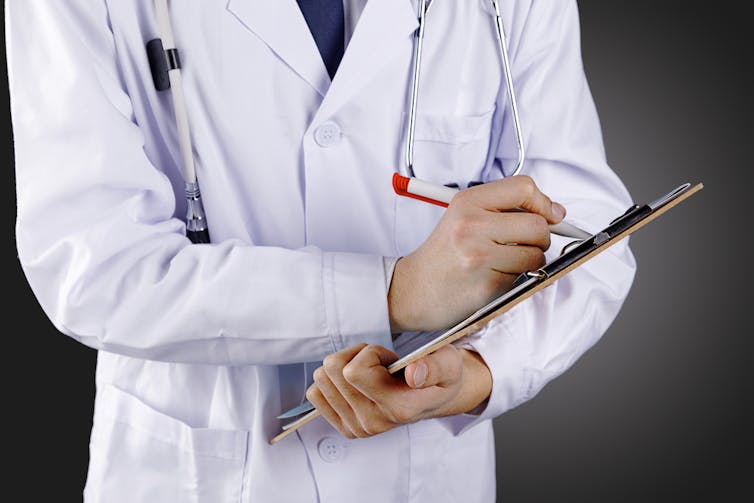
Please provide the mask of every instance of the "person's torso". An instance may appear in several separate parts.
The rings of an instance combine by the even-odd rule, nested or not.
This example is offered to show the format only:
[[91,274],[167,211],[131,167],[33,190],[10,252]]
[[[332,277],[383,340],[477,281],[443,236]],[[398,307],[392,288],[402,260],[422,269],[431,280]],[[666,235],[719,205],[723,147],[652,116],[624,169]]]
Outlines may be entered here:
[[[233,239],[256,245],[292,248],[315,246],[325,249],[401,257],[423,243],[442,214],[442,209],[392,194],[391,175],[403,169],[414,32],[417,25],[416,3],[406,0],[373,0],[366,5],[332,84],[295,1],[211,0],[199,2],[171,2],[173,24],[180,56],[198,174],[213,241]],[[88,501],[139,501],[140,491],[165,486],[164,501],[406,501],[489,501],[494,493],[494,455],[489,422],[455,438],[441,421],[425,421],[366,440],[346,441],[320,419],[274,447],[266,443],[281,427],[275,416],[303,399],[307,371],[304,365],[227,367],[150,362],[101,352],[98,364],[98,393],[87,494]],[[419,95],[414,166],[417,177],[439,183],[465,184],[488,177],[502,114],[495,113],[501,77],[492,13],[486,0],[435,1],[428,12]],[[108,5],[122,77],[151,161],[173,181],[177,196],[176,215],[184,214],[177,139],[170,93],[154,90],[144,46],[158,34],[151,0],[123,2],[109,0]],[[123,478],[115,485],[114,469],[122,471]]]

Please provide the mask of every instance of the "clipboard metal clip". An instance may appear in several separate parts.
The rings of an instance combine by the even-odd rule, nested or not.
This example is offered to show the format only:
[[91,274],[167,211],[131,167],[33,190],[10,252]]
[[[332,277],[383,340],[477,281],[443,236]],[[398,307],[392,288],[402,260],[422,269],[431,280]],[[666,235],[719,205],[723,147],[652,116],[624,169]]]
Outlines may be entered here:
[[546,279],[550,276],[547,272],[542,269],[537,269],[537,270],[524,273],[524,275],[528,277],[529,278],[534,278],[542,280]]
[[520,274],[516,279],[513,284],[513,288],[517,287],[523,284],[532,279],[536,279],[541,281],[545,280],[550,277],[547,272],[542,269],[537,269],[537,270],[525,272]]

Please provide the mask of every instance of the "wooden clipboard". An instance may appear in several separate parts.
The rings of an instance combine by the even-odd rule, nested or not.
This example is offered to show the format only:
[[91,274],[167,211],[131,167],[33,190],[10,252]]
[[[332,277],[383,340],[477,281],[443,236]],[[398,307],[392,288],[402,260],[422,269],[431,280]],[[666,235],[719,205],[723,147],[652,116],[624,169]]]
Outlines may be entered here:
[[[388,367],[388,371],[393,374],[401,370],[411,363],[465,336],[482,328],[490,321],[506,312],[576,268],[649,223],[704,188],[702,182],[694,185],[687,183],[647,205],[634,205],[604,229],[586,240],[574,243],[572,247],[568,246],[560,256],[536,271],[523,274],[517,279],[512,289],[475,312],[464,320],[398,360]],[[304,406],[305,414],[284,426],[282,432],[270,440],[270,444],[275,444],[321,414],[315,409],[307,411]]]

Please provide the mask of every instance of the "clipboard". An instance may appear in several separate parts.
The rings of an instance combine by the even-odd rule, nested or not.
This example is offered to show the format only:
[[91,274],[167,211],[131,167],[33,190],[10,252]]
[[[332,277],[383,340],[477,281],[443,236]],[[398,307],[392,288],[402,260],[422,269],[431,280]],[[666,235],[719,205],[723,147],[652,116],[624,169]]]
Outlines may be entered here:
[[[611,222],[606,228],[587,239],[573,242],[565,247],[559,256],[539,269],[521,274],[515,281],[512,289],[482,307],[459,323],[403,356],[389,366],[388,371],[393,375],[411,363],[481,328],[494,318],[498,317],[584,263],[649,223],[701,190],[704,185],[686,183],[651,203],[643,205],[633,205],[622,215]],[[302,426],[319,416],[319,412],[307,401],[299,406],[279,416],[280,419],[299,417],[283,426],[283,431],[270,440],[270,444],[275,444]]]

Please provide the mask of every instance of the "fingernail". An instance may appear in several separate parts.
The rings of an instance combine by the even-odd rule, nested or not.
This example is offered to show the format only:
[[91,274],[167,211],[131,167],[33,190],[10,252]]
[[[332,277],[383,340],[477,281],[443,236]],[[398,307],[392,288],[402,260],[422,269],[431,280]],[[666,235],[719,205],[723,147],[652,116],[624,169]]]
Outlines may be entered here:
[[556,202],[552,202],[552,213],[554,217],[558,220],[562,220],[565,216],[566,215],[566,211],[564,207],[560,204]]
[[417,388],[421,387],[425,383],[427,374],[427,366],[423,363],[418,363],[415,368],[414,373],[414,387]]

